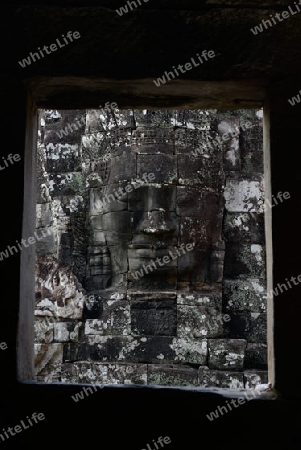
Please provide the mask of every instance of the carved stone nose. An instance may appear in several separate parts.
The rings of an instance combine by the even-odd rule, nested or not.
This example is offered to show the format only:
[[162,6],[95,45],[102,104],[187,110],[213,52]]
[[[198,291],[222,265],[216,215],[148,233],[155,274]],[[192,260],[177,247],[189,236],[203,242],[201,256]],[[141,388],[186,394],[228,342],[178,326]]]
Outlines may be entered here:
[[146,234],[158,235],[159,234],[174,233],[175,229],[173,222],[168,213],[159,211],[154,211],[147,214],[148,217],[143,221],[142,231]]

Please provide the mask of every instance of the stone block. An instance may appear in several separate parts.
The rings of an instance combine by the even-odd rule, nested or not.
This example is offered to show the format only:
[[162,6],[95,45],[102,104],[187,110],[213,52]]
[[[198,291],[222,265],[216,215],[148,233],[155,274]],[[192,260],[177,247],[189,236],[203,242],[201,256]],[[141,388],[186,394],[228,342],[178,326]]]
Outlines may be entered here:
[[104,215],[102,214],[97,214],[99,215],[90,216],[90,229],[100,231],[104,231]]
[[[106,148],[92,147],[89,153],[94,153],[95,156],[89,155],[85,155],[85,152],[83,148],[83,155],[82,172],[85,189],[94,188],[105,186],[115,181],[110,179],[111,175],[113,163],[115,159],[115,155],[112,154],[111,149]],[[103,142],[100,146],[105,144]],[[96,156],[97,154],[100,156]]]
[[176,110],[176,116],[175,127],[185,127],[188,130],[210,130],[212,126],[212,117],[210,112],[199,109],[193,110]]
[[203,249],[207,249],[221,240],[222,226],[222,221],[217,216],[214,220],[214,225],[211,220],[206,220],[201,217],[181,217],[180,234],[180,243],[194,243],[196,247]]
[[71,196],[82,195],[84,190],[81,172],[77,172],[61,173],[49,173],[49,191],[51,196]]
[[263,160],[263,128],[262,120],[257,120],[255,123],[255,120],[251,128],[244,130],[241,134],[240,144],[241,150],[241,164],[242,172],[250,176],[256,172],[263,173],[263,169],[264,165]]
[[107,240],[110,245],[109,249],[111,257],[111,266],[112,286],[116,286],[120,287],[126,285],[124,278],[119,278],[119,283],[114,284],[115,277],[117,283],[118,278],[118,274],[125,274],[128,270],[128,241],[124,241],[120,240],[116,245],[116,240],[115,242],[116,246],[111,244],[111,240],[107,236]]
[[46,146],[46,153],[45,170],[49,173],[61,173],[76,172],[81,171],[81,158],[79,152],[79,148],[78,144],[58,143],[47,143]]
[[63,361],[63,348],[62,344],[54,343],[50,344],[34,344],[34,353],[35,355],[34,360],[35,374],[38,380],[42,378],[44,382],[49,382],[58,381],[58,378],[60,378],[61,369],[61,365]]
[[147,385],[147,364],[124,364],[116,363],[116,364],[92,362],[86,363],[82,363],[78,362],[73,365],[63,364],[62,369],[62,381],[72,383],[93,383],[92,387],[86,387],[84,391],[87,396],[101,387],[96,385],[126,384],[137,385]]
[[73,342],[77,342],[78,340],[79,334],[79,330],[81,326],[81,323],[71,322],[57,322],[59,323],[54,323],[54,341],[59,342],[66,342],[70,341]]
[[225,311],[232,312],[243,312],[266,313],[267,304],[266,287],[264,282],[260,279],[234,280],[224,279],[223,286],[223,306]]
[[180,185],[197,185],[198,187],[218,193],[222,193],[225,176],[223,169],[222,162],[218,157],[214,158],[192,158],[191,155],[179,154],[178,157],[178,177]]
[[101,314],[99,311],[99,319],[87,319],[85,325],[85,335],[130,335],[130,309],[129,302],[125,300],[114,299],[110,300],[108,297],[102,299],[102,309]]
[[172,362],[181,362],[187,364],[191,364],[206,365],[207,361],[208,348],[206,339],[201,339],[177,338],[177,337],[172,339],[172,342],[170,346],[174,353]]
[[135,347],[140,344],[130,336],[114,336],[108,335],[104,336],[100,335],[86,335],[87,345],[88,359],[94,361],[99,361],[116,362],[126,360],[132,361],[134,359],[128,358],[130,359],[126,358],[127,354],[132,352]]
[[266,275],[266,268],[265,247],[259,244],[243,245],[231,243],[226,243],[226,246],[224,262],[224,277],[227,278],[260,278],[265,279]]
[[172,131],[176,120],[177,111],[171,109],[163,110],[143,109],[141,110],[136,108],[133,112],[136,125],[139,131],[139,127],[149,129],[153,128],[157,131],[161,131],[161,129],[170,128]]
[[89,359],[94,361],[119,362],[152,363],[156,363],[160,364],[165,363],[174,363],[175,353],[171,347],[172,341],[172,337],[162,336],[145,336],[141,337],[123,336],[102,336],[96,335],[94,336],[87,336],[87,341],[89,353]]
[[264,201],[264,186],[263,179],[258,181],[252,180],[235,180],[227,179],[224,191],[225,207],[228,212],[237,212],[244,213],[251,212],[258,213],[260,210],[260,208]]
[[225,247],[225,243],[221,240],[219,240],[219,241],[212,245],[209,262],[209,279],[211,282],[215,282],[220,283],[223,281],[224,267]]
[[168,126],[157,128],[150,126],[137,126],[136,130],[133,130],[132,137],[132,143],[131,150],[139,154],[174,154],[174,130]]
[[176,294],[133,294],[129,294],[131,306],[131,325],[132,333],[136,335],[150,335],[175,336],[177,329],[177,319],[176,298]]
[[198,293],[182,292],[177,292],[177,305],[201,306],[210,307],[217,309],[221,312],[222,302],[222,295],[221,286],[217,286],[207,285],[204,284]]
[[177,336],[181,338],[192,339],[201,339],[205,337],[217,337],[222,335],[223,331],[223,326],[222,317],[216,309],[204,306],[197,306],[179,305],[177,311]]
[[239,122],[239,117],[223,117],[221,121],[218,124],[218,139],[221,143],[222,148],[224,157],[224,169],[228,171],[236,171],[240,170],[241,166],[240,151],[239,141],[240,137]]
[[245,354],[245,358],[244,367],[247,369],[256,369],[267,370],[268,366],[267,361],[268,350],[267,349],[267,344],[261,343],[248,343],[246,349]]
[[[34,326],[35,342],[38,343],[45,343],[45,344],[53,342],[54,336],[54,331],[53,333],[54,325],[52,317],[37,317],[36,315],[34,322]],[[40,311],[36,311],[37,313]]]
[[[176,290],[177,286],[177,272],[176,268],[163,268],[157,269],[152,272],[146,274],[142,266],[139,271],[134,270],[128,273],[127,284],[129,290],[133,290],[135,291],[139,290],[144,291],[171,291]],[[143,265],[146,267],[147,264]]]
[[[111,150],[108,146],[107,131],[87,130],[86,129],[86,133],[81,135],[81,153],[83,165],[83,172],[91,171],[91,166],[94,166],[95,163],[100,160],[101,161],[108,160],[112,157]],[[112,131],[115,135],[115,129],[114,132]]]
[[224,170],[229,171],[240,171],[241,167],[241,159],[240,157],[241,155],[239,143],[239,138],[231,138],[223,145],[225,145],[224,156]]
[[225,240],[232,243],[240,242],[242,244],[265,244],[264,218],[264,214],[246,213],[232,213],[226,212],[224,219],[223,235]]
[[96,215],[105,213],[110,212],[114,212],[123,211],[127,210],[128,200],[128,195],[125,189],[126,183],[113,183],[97,189],[90,189],[90,215]]
[[[133,248],[129,248],[128,253],[128,258],[129,270],[132,271],[142,269],[143,276],[153,273],[156,274],[161,274],[166,273],[166,270],[174,268],[177,266],[177,259],[175,258],[176,254],[174,251],[174,248],[171,247],[167,249]],[[169,250],[171,253],[170,255]]]
[[42,228],[51,226],[53,222],[53,218],[52,203],[48,202],[48,203],[37,204],[36,207],[36,228]]
[[94,368],[94,373],[96,373],[97,380],[102,384],[114,384],[137,385],[147,385],[147,364],[97,364]]
[[184,217],[187,216],[196,216],[205,221],[222,221],[223,216],[224,200],[223,196],[220,194],[206,191],[194,186],[177,186],[177,214]]
[[198,372],[198,384],[202,387],[215,387],[233,389],[244,389],[244,376],[243,372],[225,371],[211,370],[207,366],[203,367],[199,367]]
[[38,237],[36,241],[36,253],[38,256],[51,255],[55,253],[57,247],[57,243],[54,236],[53,227],[46,227],[44,228],[38,228],[36,231]]
[[132,179],[136,179],[137,175],[139,178],[139,174],[136,171],[136,160],[133,153],[128,150],[121,155],[112,158],[111,163],[111,169],[109,178],[108,183],[119,183],[124,181],[129,183]]
[[110,316],[106,316],[101,319],[87,319],[85,323],[85,335],[102,335],[111,334],[111,320]]
[[254,313],[247,312],[243,313],[229,313],[231,319],[225,326],[224,332],[226,337],[235,339],[238,338],[245,339],[249,342],[260,343],[266,343],[267,339],[267,320],[266,313]]
[[[132,127],[127,127],[128,124],[133,122],[132,117],[130,112],[130,116],[128,122],[123,124],[123,127],[116,128],[112,128],[103,132],[105,137],[106,151],[110,153],[111,157],[120,156],[130,148],[132,139]],[[123,113],[128,111],[123,110]]]
[[190,283],[197,282],[206,282],[208,281],[210,266],[210,254],[208,249],[201,249],[194,247],[193,250],[178,258],[178,282],[189,281]]
[[84,133],[86,118],[86,110],[50,110],[44,111],[45,123],[45,128],[44,143],[47,147],[49,144],[54,146],[58,143],[65,146],[66,144],[73,145],[80,143],[81,133]]
[[194,125],[194,129],[189,129],[184,127],[179,128],[175,130],[175,150],[176,154],[186,154],[195,159],[198,158],[210,158],[214,155],[222,162],[222,147],[216,140],[216,132],[214,131],[203,129],[205,130],[196,129],[200,127]]
[[267,384],[269,381],[268,377],[268,373],[267,369],[266,371],[252,370],[254,371],[244,371],[245,389],[253,389],[260,384]]
[[84,305],[83,314],[82,318],[84,322],[88,319],[99,319],[101,316],[103,309],[103,305],[102,298],[101,294],[90,294],[92,293],[86,295]]
[[70,383],[74,384],[78,383],[77,369],[74,363],[62,363],[61,368],[61,382],[66,383]]
[[130,302],[131,304],[140,303],[140,301],[142,305],[147,302],[150,304],[153,302],[164,301],[167,305],[171,307],[176,304],[176,292],[162,292],[158,293],[156,292],[152,292],[128,291],[127,294],[127,298]]
[[128,109],[129,110],[120,110],[117,108],[111,108],[111,104],[115,102],[113,100],[108,102],[111,103],[105,107],[105,101],[102,102],[99,109],[94,110],[87,110],[86,125],[86,130],[91,133],[91,132],[104,131],[110,131],[113,129],[117,129],[130,128],[133,126],[132,111]]
[[104,246],[102,247],[106,246],[106,236],[104,231],[96,230],[98,229],[91,228],[90,231],[89,236],[89,240],[90,246],[97,246],[95,247]]
[[85,343],[84,344],[78,343],[80,344],[74,343],[64,343],[63,346],[63,362],[66,363],[73,363],[74,361],[81,360],[86,360],[90,359],[90,350],[89,346]]
[[64,363],[62,365],[62,382],[67,383],[72,383],[76,384],[80,383],[91,384],[91,386],[83,388],[86,389],[80,391],[87,394],[82,396],[84,398],[93,392],[94,388],[96,392],[96,390],[93,384],[97,382],[96,377],[92,370],[94,363],[88,362],[84,361],[86,362]]
[[44,175],[47,173],[43,173],[44,169],[43,168],[39,169],[38,167],[38,171],[37,184],[38,184],[37,189],[37,194],[36,203],[39,204],[48,203],[52,203],[53,201],[52,195],[50,195],[49,182],[49,177]]
[[209,355],[208,366],[210,369],[239,371],[243,370],[245,350],[247,344],[246,340],[242,339],[208,339]]
[[[130,225],[130,212],[126,211],[122,211],[118,212],[109,212],[104,214],[103,217],[103,223],[104,231],[106,232],[117,233],[123,235],[129,234],[131,230]],[[115,242],[111,243],[114,244]]]
[[150,385],[180,386],[196,386],[198,381],[198,373],[197,369],[187,366],[176,364],[172,365],[165,364],[159,365],[153,364],[148,366],[148,380],[147,384]]
[[150,174],[151,173],[155,174],[155,178],[151,183],[156,183],[175,184],[178,178],[177,169],[177,161],[176,156],[168,155],[156,155],[137,155],[137,176],[141,179],[144,173]]

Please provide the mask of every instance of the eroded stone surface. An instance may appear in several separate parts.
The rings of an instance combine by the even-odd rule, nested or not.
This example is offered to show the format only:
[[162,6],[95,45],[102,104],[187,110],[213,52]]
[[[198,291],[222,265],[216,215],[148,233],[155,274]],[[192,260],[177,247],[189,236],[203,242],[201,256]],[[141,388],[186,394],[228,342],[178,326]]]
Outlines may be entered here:
[[241,372],[230,371],[232,372],[225,371],[211,370],[207,367],[200,367],[198,370],[198,384],[203,387],[210,387],[214,386],[222,388],[237,389],[244,389],[244,374]]
[[185,386],[193,386],[197,385],[198,378],[198,374],[197,369],[192,368],[188,366],[184,366],[176,364],[174,365],[157,365],[153,364],[148,366],[148,384],[152,385]]
[[147,384],[147,364],[121,364],[119,363],[115,364],[91,362],[89,363],[81,363],[80,362],[73,364],[62,364],[62,382],[75,383],[104,384],[132,384],[143,385]]
[[261,280],[257,279],[235,280],[231,280],[225,279],[223,284],[224,288],[223,293],[223,300],[225,309],[230,312],[245,311],[264,313],[266,312],[266,287]]
[[51,258],[38,261],[36,272],[36,293],[41,299],[36,306],[36,314],[42,316],[47,316],[64,318],[81,319],[84,304],[85,292],[81,285],[70,269],[63,267]]
[[241,339],[218,339],[214,340],[209,338],[208,342],[209,354],[208,366],[210,369],[239,371],[243,369],[243,364],[244,360],[245,350],[247,343],[245,340]]
[[264,190],[263,181],[250,181],[244,180],[240,181],[232,180],[227,180],[225,188],[224,195],[226,203],[225,204],[227,211],[232,212],[258,212],[260,209],[260,205],[262,205],[264,201]]
[[63,360],[63,349],[62,344],[54,343],[50,344],[35,344],[34,348],[35,354],[35,370],[37,381],[43,381],[50,382],[59,381],[61,377],[61,367]]
[[202,365],[206,364],[207,359],[208,345],[206,339],[198,339],[198,340],[186,338],[174,338],[171,342],[170,347],[174,352],[174,361],[179,361],[185,363],[197,364]]
[[262,384],[266,384],[269,382],[268,375],[268,371],[245,371],[244,374],[245,384],[245,388],[248,389],[254,389],[257,385]]

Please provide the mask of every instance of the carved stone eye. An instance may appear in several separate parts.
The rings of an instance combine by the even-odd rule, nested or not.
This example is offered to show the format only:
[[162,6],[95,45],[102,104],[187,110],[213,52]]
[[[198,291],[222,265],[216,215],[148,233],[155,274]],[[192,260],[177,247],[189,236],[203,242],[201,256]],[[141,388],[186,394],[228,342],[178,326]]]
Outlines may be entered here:
[[60,282],[60,279],[58,274],[55,274],[53,278],[53,284],[56,286],[58,286]]

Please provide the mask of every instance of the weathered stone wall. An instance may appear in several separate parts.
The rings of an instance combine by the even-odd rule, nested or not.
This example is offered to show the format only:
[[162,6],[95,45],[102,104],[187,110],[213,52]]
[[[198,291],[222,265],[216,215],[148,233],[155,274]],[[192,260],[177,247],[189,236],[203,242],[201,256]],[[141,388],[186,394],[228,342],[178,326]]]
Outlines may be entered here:
[[41,235],[37,248],[36,293],[36,368],[38,381],[186,385],[232,387],[250,387],[267,381],[266,342],[266,294],[263,214],[260,208],[263,202],[262,123],[259,111],[184,111],[120,110],[56,111],[45,110],[40,112],[39,167],[37,217],[37,233]]

